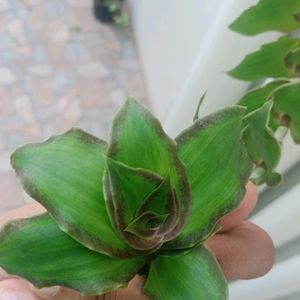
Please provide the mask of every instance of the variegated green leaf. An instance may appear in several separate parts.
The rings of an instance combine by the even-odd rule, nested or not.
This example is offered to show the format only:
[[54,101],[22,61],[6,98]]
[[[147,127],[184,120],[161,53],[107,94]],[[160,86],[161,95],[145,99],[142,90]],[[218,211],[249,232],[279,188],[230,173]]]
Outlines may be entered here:
[[144,292],[152,298],[150,299],[161,300],[180,300],[184,299],[207,300],[224,300],[228,299],[228,289],[226,280],[223,275],[216,259],[203,245],[199,248],[195,248],[189,252],[185,252],[181,255],[167,256],[158,256],[155,260],[151,262],[150,271],[143,288]]
[[78,129],[73,129],[63,135],[54,137],[43,143],[25,145],[17,150],[11,157],[12,164],[25,189],[29,195],[45,206],[58,223],[61,229],[87,247],[105,254],[120,257],[135,255],[137,252],[126,244],[119,236],[111,224],[107,212],[103,194],[102,183],[106,146],[104,142]]
[[[151,172],[143,169],[134,169],[114,160],[108,159],[107,164],[108,173],[105,180],[105,191],[108,207],[113,222],[120,235],[134,248],[140,250],[147,250],[156,249],[166,240],[165,235],[171,236],[178,221],[179,213],[175,193],[170,184],[169,177],[163,179]],[[163,218],[166,222],[161,222],[160,226],[154,229],[151,223]]]
[[252,167],[241,140],[241,125],[245,109],[241,107],[232,107],[218,112],[196,122],[189,128],[182,132],[177,138],[179,156],[186,165],[188,176],[191,182],[192,198],[192,211],[187,224],[179,236],[173,240],[164,245],[164,248],[185,248],[193,246],[197,243],[207,238],[214,229],[218,220],[223,216],[239,205],[245,192],[245,186],[249,178]]
[[158,216],[167,216],[165,221],[159,229],[157,233],[159,235],[164,235],[164,241],[171,239],[177,235],[179,231],[175,230],[176,226],[179,220],[180,211],[179,210],[179,203],[177,195],[175,191],[171,186],[169,177],[166,177],[159,187],[150,194],[145,200],[139,208],[138,215],[144,212],[151,211],[156,212]]
[[[255,164],[266,169],[266,174],[264,174],[266,182],[270,185],[277,185],[281,180],[280,175],[273,172],[278,163],[280,159],[281,153],[281,148],[279,143],[276,139],[271,131],[268,126],[270,115],[270,111],[272,107],[272,102],[267,102],[261,107],[247,115],[245,119],[247,126],[243,134],[243,139],[248,152],[251,158]],[[262,180],[259,180],[258,184]]]
[[137,236],[142,238],[146,238],[150,239],[156,236],[157,234],[157,229],[158,229],[165,223],[168,216],[167,214],[165,215],[157,215],[157,214],[150,211],[142,214],[129,223],[127,227],[124,230]]
[[139,256],[134,258],[126,259],[116,259],[88,249],[60,230],[52,218],[47,214],[29,219],[12,221],[5,226],[0,233],[0,266],[4,268],[8,273],[18,275],[32,282],[35,286],[39,288],[57,285],[73,288],[83,294],[101,294],[118,288],[127,286],[127,284],[143,266],[149,258]]
[[274,103],[273,110],[277,115],[278,119],[285,124],[290,127],[292,137],[297,144],[300,144],[300,84],[297,82],[282,86],[282,87],[277,89],[273,95],[273,99]]
[[263,32],[270,31],[279,31],[288,33],[296,29],[300,28],[300,4],[299,0],[260,0],[257,4],[244,11],[241,16],[230,25],[230,29],[243,34],[248,35],[255,35]]
[[176,227],[178,233],[186,223],[188,215],[190,211],[190,190],[184,166],[177,155],[175,142],[170,139],[163,130],[160,123],[150,112],[133,98],[129,98],[115,118],[112,126],[107,156],[134,168],[142,168],[151,171],[164,178],[169,175],[171,185],[175,190],[178,197],[180,213],[178,223]]
[[267,44],[263,45],[260,50],[250,54],[248,54],[240,64],[228,73],[233,77],[241,80],[250,81],[272,77],[276,78],[281,77],[292,77],[295,73],[294,69],[286,62],[287,54],[300,48],[300,43],[298,39],[283,37],[274,42]]
[[137,217],[137,213],[140,207],[149,194],[150,194],[160,186],[163,181],[163,179],[152,172],[139,168],[138,169],[127,166],[117,161],[111,159],[107,159],[107,175],[109,179],[105,185],[105,190],[106,198],[112,219],[112,222],[116,225],[117,229],[122,230],[127,226],[127,224]]
[[[163,242],[163,237],[159,236],[160,237],[155,236],[151,239],[149,239],[148,235],[153,233],[153,228],[149,227],[147,232],[144,237],[141,237],[141,233],[137,235],[132,234],[133,232],[128,230],[128,226],[133,222],[142,221],[141,228],[142,226],[145,230],[143,220],[139,218],[142,214],[149,211],[138,211],[140,207],[147,198],[147,196],[157,189],[163,181],[163,179],[151,172],[143,169],[137,169],[129,167],[119,162],[109,159],[107,161],[107,174],[105,180],[105,189],[106,199],[112,220],[119,233],[126,241],[129,244],[134,248],[140,250],[148,250],[157,248]],[[164,196],[163,203],[168,202],[168,192]],[[153,211],[150,211],[152,213],[157,213]]]

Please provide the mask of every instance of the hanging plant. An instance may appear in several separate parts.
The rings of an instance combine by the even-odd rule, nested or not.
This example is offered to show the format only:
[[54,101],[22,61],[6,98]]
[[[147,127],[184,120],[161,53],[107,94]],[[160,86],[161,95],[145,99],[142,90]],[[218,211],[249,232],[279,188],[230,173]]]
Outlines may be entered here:
[[[275,41],[264,45],[258,50],[246,56],[241,63],[228,73],[233,77],[245,81],[252,81],[252,85],[257,86],[248,92],[239,100],[238,104],[247,107],[247,116],[245,123],[245,129],[243,136],[249,154],[256,167],[253,172],[251,178],[258,185],[264,183],[273,186],[278,185],[281,181],[281,175],[275,171],[281,156],[281,143],[289,131],[295,143],[300,145],[300,83],[299,79],[300,59],[300,41],[298,29],[300,28],[300,0],[283,1],[279,0],[260,0],[257,5],[251,7],[230,25],[231,29],[239,33],[250,36],[269,31],[279,31],[284,34]],[[264,85],[255,84],[262,81],[266,81]]]

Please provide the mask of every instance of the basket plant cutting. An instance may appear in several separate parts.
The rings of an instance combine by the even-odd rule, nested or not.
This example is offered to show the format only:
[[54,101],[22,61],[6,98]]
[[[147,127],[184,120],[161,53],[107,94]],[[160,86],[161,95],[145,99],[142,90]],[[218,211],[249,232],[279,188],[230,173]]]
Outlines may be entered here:
[[[248,92],[236,106],[229,107],[200,119],[197,111],[193,123],[173,140],[164,131],[158,119],[146,108],[133,98],[128,99],[113,120],[108,143],[80,129],[72,129],[65,134],[53,137],[45,142],[26,145],[12,153],[11,162],[26,192],[46,208],[47,213],[31,218],[15,220],[5,225],[0,232],[0,264],[8,273],[18,275],[30,281],[37,287],[59,285],[72,288],[85,295],[97,295],[123,287],[138,273],[145,275],[143,290],[151,299],[228,299],[227,283],[214,256],[205,246],[205,242],[220,229],[219,222],[220,218],[238,206],[245,193],[245,186],[249,178],[259,184],[265,182],[270,185],[279,184],[281,177],[275,170],[280,157],[280,143],[289,129],[296,143],[300,143],[300,85],[297,79],[300,61],[300,40],[293,36],[285,36],[247,56],[241,64],[229,73],[234,77],[250,81],[270,77],[275,78],[264,85]],[[244,34],[255,34],[269,30],[292,31],[299,28],[300,1],[263,0],[251,8],[232,24],[231,28]]]

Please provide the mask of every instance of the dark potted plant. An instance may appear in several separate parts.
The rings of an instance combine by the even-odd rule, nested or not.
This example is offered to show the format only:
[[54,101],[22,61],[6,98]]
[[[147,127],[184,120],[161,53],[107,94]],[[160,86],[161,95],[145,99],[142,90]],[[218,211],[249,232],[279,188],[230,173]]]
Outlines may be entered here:
[[124,5],[124,0],[94,0],[93,3],[94,14],[95,18],[104,23],[106,23],[110,24],[115,23],[119,24],[121,23],[125,23],[127,19],[127,16],[125,12],[123,7]]

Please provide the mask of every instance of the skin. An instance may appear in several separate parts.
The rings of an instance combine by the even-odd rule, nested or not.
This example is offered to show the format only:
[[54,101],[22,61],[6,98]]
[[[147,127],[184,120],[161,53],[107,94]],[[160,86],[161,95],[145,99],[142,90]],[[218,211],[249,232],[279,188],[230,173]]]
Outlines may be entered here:
[[[214,252],[228,280],[241,279],[250,279],[259,277],[267,273],[271,268],[274,262],[274,247],[271,239],[266,232],[254,224],[246,220],[249,215],[255,206],[257,199],[257,191],[255,185],[249,182],[247,186],[247,193],[239,208],[238,208],[221,219],[222,230],[207,242],[208,247]],[[140,300],[147,300],[148,298],[142,294],[141,289],[143,282],[143,277],[137,276],[134,278],[126,289],[122,289],[100,296],[89,296],[83,297],[73,290],[59,287],[36,290],[28,283],[18,278],[9,275],[0,269],[0,299],[6,300],[7,299],[13,300],[17,299],[28,300],[78,300],[82,299],[89,300],[129,300],[133,299]],[[39,204],[35,203],[18,209],[9,213],[0,219],[0,225],[12,219],[32,216],[45,211]]]

